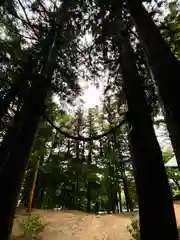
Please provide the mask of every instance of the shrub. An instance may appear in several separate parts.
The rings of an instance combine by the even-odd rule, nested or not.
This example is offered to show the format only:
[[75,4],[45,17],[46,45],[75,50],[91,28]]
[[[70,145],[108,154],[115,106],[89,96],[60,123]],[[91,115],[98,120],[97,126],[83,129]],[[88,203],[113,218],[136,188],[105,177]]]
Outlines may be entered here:
[[140,233],[139,220],[137,219],[132,220],[131,222],[127,227],[128,232],[131,234],[131,240],[140,240]]
[[[139,223],[139,219],[134,219],[136,220],[132,220],[131,222],[127,227],[127,229],[131,236],[131,239],[129,240],[140,240],[140,230]],[[178,231],[179,239],[180,240],[180,227],[178,227]]]
[[30,216],[24,219],[19,221],[19,225],[21,230],[22,230],[24,238],[27,240],[31,240],[38,239],[40,234],[41,233],[43,232],[46,225],[40,218],[39,216]]
[[178,227],[178,231],[179,239],[180,240],[180,227]]

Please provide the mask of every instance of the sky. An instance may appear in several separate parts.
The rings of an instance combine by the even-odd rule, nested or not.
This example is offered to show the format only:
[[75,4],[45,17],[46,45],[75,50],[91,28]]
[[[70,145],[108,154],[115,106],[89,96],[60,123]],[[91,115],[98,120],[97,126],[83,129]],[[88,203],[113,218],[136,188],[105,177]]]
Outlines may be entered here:
[[[103,96],[103,84],[100,84],[100,87],[98,88],[93,84],[86,83],[85,81],[81,81],[80,84],[83,89],[84,87],[82,99],[84,102],[84,108],[86,109],[94,107],[97,105],[99,106],[101,104]],[[86,46],[87,43],[87,45],[91,43],[92,41],[92,40],[91,36],[87,35],[82,39],[82,43],[83,41]],[[163,4],[163,8],[162,6],[164,13],[166,13],[167,15],[168,12],[165,6]],[[173,0],[167,0],[166,3],[167,4]]]
[[[103,83],[100,83],[98,88],[93,84],[88,83],[82,80],[82,82],[80,79],[80,84],[83,90],[82,91],[83,93],[81,97],[84,103],[84,109],[92,108],[96,106],[97,105],[101,105],[103,97]],[[91,35],[87,34],[81,39],[81,43],[85,46],[91,45],[92,41],[92,39]],[[45,3],[48,9],[50,6],[52,1],[46,0]],[[166,8],[163,4],[163,11],[166,12]],[[166,3],[168,3],[172,1],[173,0],[167,0]],[[58,98],[56,97],[54,98],[57,103],[58,99]],[[20,9],[21,14],[23,14],[24,16],[22,9]],[[31,13],[27,10],[28,15]],[[78,98],[77,102],[77,104],[79,100]],[[57,0],[56,3],[58,2]]]
[[[76,100],[76,104],[75,108],[71,109],[73,112],[77,107],[79,103],[80,105],[80,99],[84,101],[83,108],[86,110],[90,108],[92,108],[96,106],[100,106],[102,104],[104,87],[103,88],[103,79],[101,79],[102,82],[99,83],[99,88],[96,87],[95,84],[91,83],[81,80],[79,81],[83,93],[81,97]],[[169,148],[172,148],[167,131],[166,127],[162,125],[158,127],[155,126],[155,132],[157,136],[161,149],[165,150]],[[86,35],[82,40],[82,42],[86,45],[90,44],[92,40],[91,37],[92,36]],[[164,13],[167,14],[167,10],[164,5],[163,7]],[[167,4],[172,0],[167,0],[166,4]],[[54,100],[57,101],[57,99]],[[163,117],[161,116],[160,116],[161,118]]]
[[[82,98],[84,102],[84,108],[86,109],[95,107],[97,105],[101,105],[102,101],[103,90],[103,86],[102,85],[98,88],[97,88],[92,84],[87,84],[87,86],[84,91]],[[170,141],[168,132],[165,125],[161,125],[158,127],[154,126],[155,132],[159,143],[162,150],[163,148],[164,152],[166,149],[172,148],[171,142]],[[167,0],[167,5],[170,1],[171,3],[171,0]],[[166,11],[164,7],[165,14],[166,12],[167,14],[167,9]],[[164,118],[161,116],[157,117],[160,118]]]
[[82,89],[83,95],[79,98],[82,99],[84,103],[84,109],[92,108],[96,106],[100,106],[102,103],[103,98],[103,94],[104,88],[103,79],[101,79],[98,85],[100,86],[96,87],[96,85],[92,83],[81,80],[80,81],[80,85],[83,90]]
[[97,89],[94,85],[90,84],[89,84],[88,88],[84,90],[83,97],[82,95],[82,99],[84,102],[84,108],[86,109],[95,107],[97,105],[99,106],[101,104],[102,98],[102,87],[98,88]]
[[[102,99],[102,88],[97,89],[94,85],[88,85],[90,86],[86,89],[85,90],[82,99],[83,99],[85,103],[84,104],[84,108],[86,109],[95,107],[97,105],[101,105]],[[165,126],[161,125],[158,127],[153,127],[155,128],[155,132],[157,136],[161,149],[167,150],[165,149],[171,148],[171,145],[167,130]],[[163,118],[162,116],[158,118]]]

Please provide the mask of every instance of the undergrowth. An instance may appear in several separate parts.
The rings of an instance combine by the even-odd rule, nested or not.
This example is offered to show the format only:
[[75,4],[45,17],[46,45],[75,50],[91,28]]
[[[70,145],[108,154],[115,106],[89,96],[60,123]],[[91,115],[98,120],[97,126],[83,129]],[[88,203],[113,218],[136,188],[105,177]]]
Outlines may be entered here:
[[41,219],[39,216],[28,216],[28,217],[21,220],[19,220],[18,224],[21,231],[22,231],[24,239],[27,240],[31,240],[40,239],[40,234],[43,232],[46,225]]
[[[131,236],[130,240],[140,240],[140,232],[139,219],[135,219],[131,221],[131,222],[127,227],[127,229]],[[180,225],[178,228],[179,240],[180,240]]]

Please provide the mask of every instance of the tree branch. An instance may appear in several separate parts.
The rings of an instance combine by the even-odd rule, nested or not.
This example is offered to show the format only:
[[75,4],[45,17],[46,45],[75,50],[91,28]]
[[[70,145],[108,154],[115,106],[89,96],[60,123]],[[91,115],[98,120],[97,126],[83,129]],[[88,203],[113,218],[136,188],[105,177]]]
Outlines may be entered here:
[[25,15],[27,21],[32,30],[37,38],[38,39],[39,39],[38,35],[34,28],[33,28],[29,19],[26,12],[25,8],[21,2],[22,1],[18,0],[19,3]]

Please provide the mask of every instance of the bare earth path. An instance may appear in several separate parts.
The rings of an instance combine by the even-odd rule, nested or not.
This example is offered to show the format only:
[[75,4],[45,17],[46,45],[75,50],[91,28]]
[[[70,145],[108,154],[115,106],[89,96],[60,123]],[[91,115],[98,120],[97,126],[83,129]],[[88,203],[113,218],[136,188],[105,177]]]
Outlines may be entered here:
[[[126,240],[131,239],[129,235],[126,228],[130,221],[133,217],[133,213],[124,213],[112,215],[98,215],[88,214],[76,211],[48,211],[36,210],[35,213],[40,215],[48,224],[43,234],[43,240]],[[178,225],[180,225],[180,205],[175,204],[175,209],[177,221]],[[14,231],[18,232],[15,225]]]

